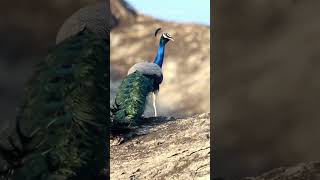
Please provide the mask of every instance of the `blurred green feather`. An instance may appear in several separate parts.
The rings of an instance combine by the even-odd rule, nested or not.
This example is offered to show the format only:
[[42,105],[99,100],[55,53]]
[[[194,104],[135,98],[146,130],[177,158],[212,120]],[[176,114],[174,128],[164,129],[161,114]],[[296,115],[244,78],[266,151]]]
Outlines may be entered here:
[[[30,134],[39,128],[38,133],[28,141],[24,141],[20,136],[10,136],[16,140],[21,142],[22,150],[12,150],[11,158],[4,159],[10,164],[19,164],[16,166],[9,166],[10,170],[5,170],[1,173],[5,178],[21,180],[73,179],[92,179],[96,178],[102,169],[106,167],[108,156],[108,148],[106,140],[109,123],[107,117],[109,109],[107,100],[109,95],[107,86],[109,82],[108,73],[108,63],[109,44],[106,39],[102,39],[92,32],[85,30],[59,44],[51,50],[45,60],[38,65],[36,72],[28,84],[25,90],[25,98],[18,114],[17,119],[19,123],[17,127],[17,133],[20,124],[23,132]],[[4,148],[0,149],[1,151],[6,152]]]

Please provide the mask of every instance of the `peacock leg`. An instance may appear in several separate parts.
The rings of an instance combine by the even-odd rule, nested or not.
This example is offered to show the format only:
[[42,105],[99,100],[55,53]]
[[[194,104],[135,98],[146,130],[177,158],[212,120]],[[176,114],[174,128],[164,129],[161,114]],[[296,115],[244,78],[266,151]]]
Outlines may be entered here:
[[156,103],[156,96],[157,96],[156,92],[153,92],[153,102],[154,114],[155,118],[157,116],[157,112]]

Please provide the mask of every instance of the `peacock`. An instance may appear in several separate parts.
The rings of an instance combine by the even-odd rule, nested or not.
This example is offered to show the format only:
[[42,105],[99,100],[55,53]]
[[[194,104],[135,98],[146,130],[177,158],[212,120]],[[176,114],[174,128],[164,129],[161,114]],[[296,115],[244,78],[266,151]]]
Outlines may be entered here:
[[99,173],[107,166],[109,153],[107,140],[109,120],[107,118],[109,114],[109,104],[108,100],[109,92],[109,29],[106,3],[104,2],[80,9],[63,24],[57,36],[56,46],[51,49],[45,59],[38,66],[25,91],[24,100],[17,115],[15,131],[9,137],[7,141],[0,143],[0,156],[6,165],[0,164],[0,179],[27,180],[56,180],[79,179],[108,179]]
[[[112,127],[118,128],[121,127],[131,127],[137,125],[144,112],[147,99],[150,93],[152,93],[152,97],[154,113],[154,116],[157,116],[157,109],[156,104],[157,96],[159,91],[159,87],[163,80],[163,76],[162,67],[164,61],[165,51],[166,44],[170,41],[174,41],[173,37],[169,33],[164,32],[161,36],[157,53],[153,62],[143,62],[135,64],[129,69],[127,75],[122,82],[116,95],[114,103],[111,109],[111,113]],[[155,32],[154,37],[162,30],[159,27]]]

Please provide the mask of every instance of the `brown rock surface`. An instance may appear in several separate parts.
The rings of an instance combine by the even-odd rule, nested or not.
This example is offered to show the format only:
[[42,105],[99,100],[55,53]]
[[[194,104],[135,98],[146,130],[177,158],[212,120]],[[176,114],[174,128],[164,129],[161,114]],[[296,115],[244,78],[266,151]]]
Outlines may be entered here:
[[[131,139],[127,140],[123,143],[118,145],[112,145],[110,150],[111,158],[111,169],[110,174],[112,179],[185,179],[210,179],[210,120],[209,113],[198,115],[182,119],[178,119],[162,117],[152,118],[145,119],[145,123],[134,131],[134,135],[131,135]],[[115,140],[111,140],[111,144],[115,144]]]
[[274,169],[259,176],[255,177],[251,177],[243,178],[243,180],[320,180],[320,162],[311,162],[307,163],[302,163],[294,166],[288,167],[283,167],[275,169]]

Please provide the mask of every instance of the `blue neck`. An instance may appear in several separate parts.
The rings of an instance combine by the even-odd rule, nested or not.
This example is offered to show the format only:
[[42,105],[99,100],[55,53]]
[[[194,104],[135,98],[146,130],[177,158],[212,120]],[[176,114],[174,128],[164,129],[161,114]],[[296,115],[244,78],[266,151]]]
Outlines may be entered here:
[[160,41],[159,47],[157,53],[157,54],[154,60],[154,63],[160,66],[161,68],[163,63],[165,51],[165,45],[166,43],[162,41]]

